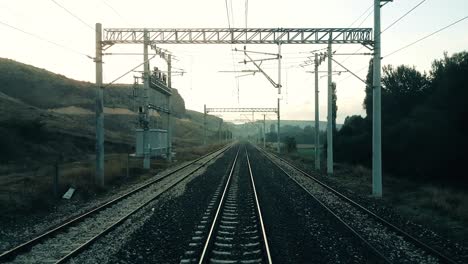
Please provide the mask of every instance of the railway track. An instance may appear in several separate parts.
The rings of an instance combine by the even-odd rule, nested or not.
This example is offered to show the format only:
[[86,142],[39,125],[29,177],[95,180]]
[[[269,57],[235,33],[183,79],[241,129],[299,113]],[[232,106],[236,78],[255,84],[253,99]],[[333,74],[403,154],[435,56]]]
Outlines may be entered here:
[[309,174],[285,160],[260,148],[255,148],[262,154],[310,196],[320,204],[332,216],[344,226],[360,240],[379,261],[385,263],[458,263],[451,258],[414,237],[346,196]]
[[222,183],[214,194],[212,199],[208,206],[202,219],[196,227],[191,241],[180,263],[272,263],[268,242],[263,222],[261,210],[256,191],[254,177],[252,173],[250,161],[246,149],[244,153],[239,150],[234,160],[229,174],[226,180]]
[[118,197],[72,219],[26,242],[0,254],[0,262],[25,263],[63,263],[82,252],[100,238],[114,229],[138,211],[182,181],[202,168],[210,162],[231,148],[233,145],[229,145],[176,168],[151,180],[140,186]]

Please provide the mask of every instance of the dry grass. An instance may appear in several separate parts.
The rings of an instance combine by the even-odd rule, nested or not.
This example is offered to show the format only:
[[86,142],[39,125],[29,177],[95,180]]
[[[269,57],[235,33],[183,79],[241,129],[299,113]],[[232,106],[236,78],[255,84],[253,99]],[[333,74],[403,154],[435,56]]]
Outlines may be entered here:
[[210,144],[206,146],[201,145],[189,147],[176,147],[175,150],[177,153],[176,159],[179,161],[183,161],[192,160],[201,156],[205,154],[216,150],[222,147],[225,143],[216,143],[214,144]]
[[[55,167],[50,165],[41,167],[33,171],[22,173],[14,173],[1,175],[0,187],[0,211],[42,209],[53,204],[56,199],[53,195],[53,180],[55,173]],[[77,195],[85,198],[92,194],[103,191],[94,183],[95,167],[93,159],[84,161],[61,164],[59,166],[59,190],[58,194],[62,195],[68,188],[72,187],[78,190]],[[107,155],[106,158],[105,182],[110,186],[126,178],[127,158],[127,154]],[[136,171],[141,165],[137,160],[129,160],[129,171]]]
[[[57,202],[57,198],[53,194],[53,180],[55,173],[55,169],[54,165],[48,165],[37,168],[32,171],[26,171],[14,172],[9,170],[7,166],[1,166],[0,183],[0,213],[5,213],[10,211],[23,212],[27,212],[31,210],[44,210]],[[142,180],[147,178],[168,166],[163,160],[157,159],[152,159],[151,164],[152,170],[146,171],[142,169],[142,160],[138,158],[130,158],[127,160],[127,154],[108,154],[105,158],[105,182],[107,187],[113,187],[119,185]],[[76,162],[59,164],[59,193],[60,197],[70,187],[77,189],[73,199],[88,199],[99,193],[107,191],[98,187],[95,183],[95,163],[93,159]],[[223,144],[213,144],[206,146],[200,146],[181,148],[177,148],[177,161],[192,160],[212,151],[220,148]],[[127,162],[129,175],[127,176]]]
[[460,191],[442,187],[430,186],[431,185],[420,188],[420,192],[421,192],[418,203],[423,207],[432,210],[438,211],[443,214],[448,215],[456,219],[463,221],[468,221],[468,194]]
[[[399,178],[387,174],[383,176],[384,200],[394,208],[396,212],[407,217],[420,224],[429,226],[447,236],[462,239],[468,234],[468,193],[462,191],[455,188],[438,186],[424,182],[418,182],[405,178]],[[364,166],[354,166],[340,165],[335,177],[331,179],[346,188],[352,190],[356,193],[371,193],[372,171]]]

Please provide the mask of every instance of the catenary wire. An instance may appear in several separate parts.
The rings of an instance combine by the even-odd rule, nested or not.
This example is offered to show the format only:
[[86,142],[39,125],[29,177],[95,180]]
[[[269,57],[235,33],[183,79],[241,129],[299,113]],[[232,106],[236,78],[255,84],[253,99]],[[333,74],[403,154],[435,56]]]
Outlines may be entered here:
[[468,16],[466,16],[462,18],[457,20],[458,21],[453,22],[448,25],[441,28],[419,39],[398,49],[384,56],[383,58],[386,58],[399,52],[422,41],[440,32],[457,24],[468,18]]
[[86,54],[75,50],[71,48],[55,42],[44,38],[40,36],[26,31],[17,27],[11,25],[5,22],[0,21],[0,24],[23,33],[24,34],[28,35],[37,39],[54,45],[61,48],[79,55],[82,55],[88,58],[92,58],[92,57]]
[[87,23],[79,17],[66,8],[62,5],[56,1],[54,0],[50,0],[59,7],[61,8],[76,19],[86,26],[90,28],[91,30],[95,31],[94,27],[93,27]]

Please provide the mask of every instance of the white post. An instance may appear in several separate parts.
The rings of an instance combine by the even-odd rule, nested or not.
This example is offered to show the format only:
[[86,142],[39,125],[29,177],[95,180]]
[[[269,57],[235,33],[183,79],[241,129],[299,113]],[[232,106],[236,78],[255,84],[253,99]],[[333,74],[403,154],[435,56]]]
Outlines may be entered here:
[[95,176],[96,182],[99,186],[104,187],[104,128],[103,95],[103,84],[102,53],[102,26],[100,23],[96,23],[96,54],[95,58],[96,72],[96,82],[97,90],[96,107],[95,111],[96,115],[96,174]]
[[319,97],[318,80],[319,82],[318,70],[319,62],[318,55],[316,52],[315,57],[315,169],[320,172],[320,148],[319,129]]
[[333,133],[332,122],[333,118],[332,107],[332,99],[333,95],[332,88],[332,47],[331,40],[329,40],[327,52],[328,58],[328,100],[327,131],[327,174],[333,174]]
[[[168,95],[170,96],[167,96],[167,107],[169,112],[167,115],[167,160],[168,162],[172,162],[172,125],[171,114],[172,116],[171,107],[171,99],[172,95]],[[168,68],[167,85],[172,94],[173,90],[172,89],[172,56],[173,55],[169,54],[167,64],[168,64]]]
[[145,122],[143,130],[143,146],[144,156],[143,169],[150,169],[150,154],[149,135],[149,116],[148,101],[148,97],[150,77],[148,50],[149,40],[147,32],[145,28],[144,37],[144,45],[143,43],[144,49],[143,55],[144,63],[144,71],[143,75],[144,77],[144,103],[143,107]]
[[206,118],[207,114],[206,111],[206,104],[204,104],[204,114],[203,129],[203,145],[206,145],[206,135],[207,137],[206,133],[207,135],[206,130],[207,130],[206,125],[207,127]]
[[[277,151],[279,155],[281,151],[280,134],[280,99],[278,95],[278,97],[277,104],[277,119],[278,117],[277,124],[277,141],[278,145],[277,146]],[[282,60],[281,51],[281,43],[278,43],[278,94],[279,96],[281,94],[281,58]]]
[[277,145],[277,153],[280,154],[280,98],[278,98],[277,101]]
[[382,197],[382,172],[381,139],[381,42],[380,11],[381,11],[380,4],[380,0],[374,0],[374,48],[373,71],[373,139],[372,180],[372,191],[374,197]]

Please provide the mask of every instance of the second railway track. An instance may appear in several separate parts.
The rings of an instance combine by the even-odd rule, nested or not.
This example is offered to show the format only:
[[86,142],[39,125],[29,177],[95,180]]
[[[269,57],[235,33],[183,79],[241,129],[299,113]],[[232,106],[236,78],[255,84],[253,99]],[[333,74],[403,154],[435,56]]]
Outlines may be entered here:
[[355,235],[368,249],[378,259],[384,263],[458,263],[443,253],[435,249],[382,218],[309,174],[296,167],[287,161],[273,154],[267,152],[259,148],[257,148],[259,154],[261,154],[304,190],[337,220]]

